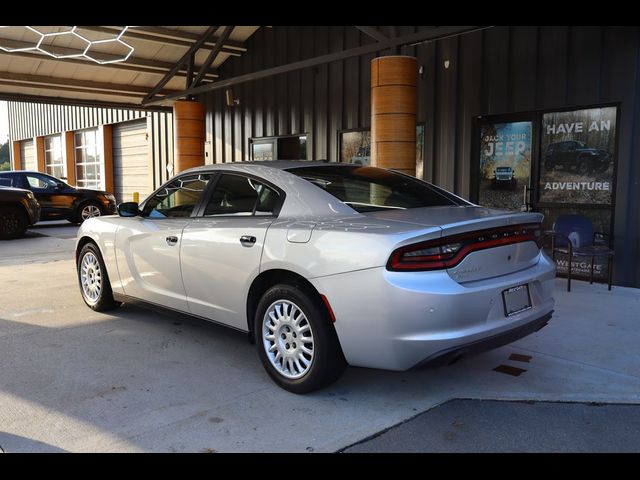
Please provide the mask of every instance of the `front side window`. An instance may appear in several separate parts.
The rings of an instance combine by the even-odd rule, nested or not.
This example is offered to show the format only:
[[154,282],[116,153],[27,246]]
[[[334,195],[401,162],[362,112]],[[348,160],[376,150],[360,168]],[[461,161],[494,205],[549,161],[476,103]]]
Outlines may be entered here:
[[77,131],[74,135],[76,173],[77,186],[84,188],[91,188],[98,189],[102,188],[102,163],[98,146],[98,140],[97,129]]
[[268,216],[273,215],[279,198],[278,193],[255,179],[241,175],[223,174],[217,184],[205,211],[204,216],[219,216],[223,215],[246,216]]
[[58,185],[62,186],[63,184],[50,177],[34,173],[26,173],[25,176],[30,189],[50,190],[54,190]]
[[202,194],[211,178],[211,174],[194,174],[178,178],[164,187],[146,202],[143,211],[143,216],[151,218],[179,218],[190,217]]
[[46,173],[55,177],[60,178],[65,177],[65,166],[62,151],[61,135],[53,135],[44,138],[44,149]]
[[307,167],[298,167],[287,170],[291,173],[297,175],[328,192],[350,207],[359,212],[364,212],[389,209],[403,209],[438,206],[463,205],[470,204],[439,188],[411,177],[387,170],[373,167],[343,166],[335,166]]

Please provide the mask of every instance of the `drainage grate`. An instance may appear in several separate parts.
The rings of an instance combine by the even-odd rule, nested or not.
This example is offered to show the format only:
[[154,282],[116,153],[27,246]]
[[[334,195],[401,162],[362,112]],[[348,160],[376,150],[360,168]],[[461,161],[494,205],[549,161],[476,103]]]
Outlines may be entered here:
[[519,368],[506,365],[501,365],[493,369],[495,371],[501,373],[503,373],[514,376],[518,376],[527,371],[527,370]]

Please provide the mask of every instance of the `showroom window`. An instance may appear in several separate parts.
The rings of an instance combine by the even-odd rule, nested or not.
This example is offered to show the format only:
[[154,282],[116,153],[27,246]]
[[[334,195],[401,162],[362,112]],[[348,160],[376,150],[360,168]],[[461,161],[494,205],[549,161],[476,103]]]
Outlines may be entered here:
[[44,152],[46,173],[58,178],[66,178],[65,165],[62,152],[62,146],[61,135],[51,135],[44,138]]
[[103,176],[102,171],[102,163],[98,146],[98,133],[97,129],[92,129],[75,132],[74,137],[76,176],[76,182],[79,187],[101,189]]
[[308,145],[307,138],[307,134],[299,135],[275,137],[268,137],[254,138],[250,139],[250,150],[251,160],[255,161],[276,160],[305,160],[308,158],[307,149]]

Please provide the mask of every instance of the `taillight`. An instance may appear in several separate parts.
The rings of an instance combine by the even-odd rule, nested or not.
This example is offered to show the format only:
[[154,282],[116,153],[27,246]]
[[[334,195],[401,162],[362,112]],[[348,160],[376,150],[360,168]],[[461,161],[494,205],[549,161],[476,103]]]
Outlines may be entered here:
[[387,264],[387,269],[394,271],[420,271],[444,269],[453,267],[461,262],[470,252],[501,246],[530,241],[534,241],[541,249],[541,224],[524,224],[505,227],[487,229],[435,239],[406,246],[396,249],[392,254]]

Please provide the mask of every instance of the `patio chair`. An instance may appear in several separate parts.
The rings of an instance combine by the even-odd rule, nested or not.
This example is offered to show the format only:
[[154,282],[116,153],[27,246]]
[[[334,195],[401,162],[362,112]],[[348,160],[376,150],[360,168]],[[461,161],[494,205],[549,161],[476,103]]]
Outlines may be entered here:
[[591,220],[583,215],[571,214],[559,216],[553,224],[553,230],[543,232],[551,238],[552,257],[555,263],[556,252],[568,255],[567,286],[567,291],[571,292],[572,257],[591,257],[590,272],[590,284],[593,284],[594,257],[607,257],[608,263],[608,290],[611,290],[612,283],[613,263],[614,250],[610,246],[609,235],[601,232],[594,232]]

